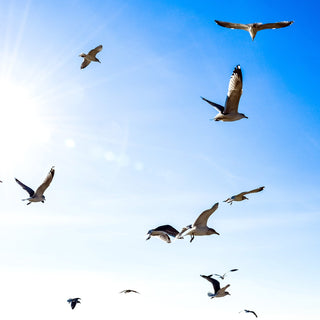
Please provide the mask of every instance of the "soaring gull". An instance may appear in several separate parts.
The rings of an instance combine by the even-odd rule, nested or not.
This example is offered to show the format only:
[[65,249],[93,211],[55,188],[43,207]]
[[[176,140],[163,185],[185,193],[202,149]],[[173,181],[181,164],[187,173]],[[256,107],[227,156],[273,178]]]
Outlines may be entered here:
[[213,275],[220,277],[219,278],[223,280],[224,280],[226,275],[228,274],[226,273],[238,271],[240,269],[232,269],[228,271],[222,275],[216,274]]
[[240,29],[248,31],[253,41],[258,31],[268,29],[276,29],[286,27],[292,24],[295,21],[284,21],[273,23],[264,23],[266,24],[260,23],[252,23],[248,24],[234,23],[227,22],[215,20],[215,22],[219,25],[223,27],[234,29]]
[[123,294],[131,293],[135,293],[140,294],[140,293],[134,290],[130,289],[126,289],[124,290],[123,290],[119,293],[125,293]]
[[156,236],[160,238],[162,240],[168,243],[171,243],[170,237],[168,236],[175,237],[180,233],[175,228],[170,225],[163,225],[153,229],[152,229],[148,231],[146,240],[149,240],[152,236]]
[[229,203],[231,205],[233,201],[238,201],[249,200],[245,195],[247,194],[261,192],[265,187],[263,186],[258,188],[257,188],[250,191],[246,191],[233,196],[223,201]]
[[77,304],[77,303],[81,303],[80,300],[82,298],[71,298],[66,301],[69,303],[70,303],[72,309],[74,309]]
[[182,237],[183,236],[188,235],[192,236],[190,242],[192,242],[194,238],[194,236],[199,236],[215,234],[219,235],[220,234],[213,229],[214,228],[209,228],[207,225],[208,218],[212,215],[213,211],[214,213],[218,207],[219,203],[216,203],[216,204],[212,206],[213,207],[202,212],[193,224],[194,225],[189,225],[183,228],[180,233],[176,235],[176,238],[181,239]]
[[214,107],[219,113],[215,116],[213,120],[218,121],[235,121],[239,120],[243,118],[249,118],[242,113],[238,113],[238,107],[241,95],[242,95],[242,74],[241,69],[239,64],[234,69],[230,79],[229,84],[227,96],[224,107],[205,98],[200,97]]
[[199,275],[211,283],[212,283],[215,293],[208,292],[208,296],[212,299],[213,298],[223,297],[230,294],[226,289],[231,285],[229,284],[222,288],[221,289],[219,281],[213,278],[212,279],[212,275],[207,276],[205,275]]
[[247,313],[251,313],[255,315],[256,319],[258,317],[256,313],[253,311],[245,309],[245,310],[240,311],[239,313],[243,311]]
[[21,199],[24,201],[26,200],[30,201],[26,204],[28,205],[32,202],[40,202],[40,200],[43,204],[45,200],[46,200],[44,195],[43,194],[50,184],[53,178],[55,171],[54,167],[52,167],[49,172],[47,176],[41,185],[37,188],[36,192],[32,189],[24,184],[16,178],[15,179],[16,182],[25,190],[29,193],[30,197],[25,199]]
[[88,54],[82,53],[79,56],[84,58],[84,60],[81,65],[81,69],[83,69],[87,67],[90,63],[91,62],[93,61],[101,63],[96,57],[96,54],[102,50],[103,46],[101,45],[98,46],[90,51],[89,52]]

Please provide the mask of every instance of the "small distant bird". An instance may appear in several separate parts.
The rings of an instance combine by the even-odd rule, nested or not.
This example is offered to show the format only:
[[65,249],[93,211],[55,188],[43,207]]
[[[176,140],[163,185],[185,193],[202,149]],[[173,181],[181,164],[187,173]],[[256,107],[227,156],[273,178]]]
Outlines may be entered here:
[[246,191],[233,196],[223,201],[229,203],[230,203],[230,206],[234,200],[235,201],[249,200],[245,195],[247,194],[261,192],[265,187],[263,186],[258,188],[257,188],[250,191]]
[[208,296],[212,299],[213,298],[223,297],[230,294],[226,289],[231,285],[229,284],[222,288],[220,288],[220,284],[219,281],[213,278],[212,279],[212,275],[207,276],[205,275],[199,275],[209,281],[211,283],[212,283],[215,293],[208,292]]
[[66,301],[71,304],[71,308],[74,309],[77,304],[77,303],[81,303],[80,300],[82,298],[71,298]]
[[162,240],[168,243],[171,243],[170,237],[168,236],[175,237],[180,232],[173,227],[169,225],[163,225],[153,229],[152,229],[148,231],[146,240],[148,240],[153,236],[157,236]]
[[213,229],[214,228],[209,228],[207,225],[208,218],[212,215],[213,211],[214,213],[218,207],[219,203],[214,204],[211,208],[202,212],[193,224],[194,225],[189,225],[183,228],[180,233],[176,235],[176,238],[181,239],[182,237],[183,236],[188,235],[192,236],[190,242],[192,242],[194,238],[194,236],[199,236],[215,234],[219,235],[220,234]]
[[43,204],[45,200],[46,200],[44,195],[43,194],[50,184],[53,178],[55,171],[54,167],[52,167],[49,172],[43,183],[37,188],[36,192],[29,187],[22,183],[22,182],[15,178],[15,181],[25,190],[29,193],[30,197],[25,199],[21,199],[24,201],[26,200],[30,201],[26,204],[28,205],[32,202],[40,202],[40,200]]
[[205,101],[214,107],[219,113],[212,120],[218,121],[222,121],[226,122],[235,121],[239,120],[243,118],[249,118],[242,113],[238,113],[238,109],[240,98],[242,94],[242,73],[240,65],[237,65],[234,69],[230,79],[229,84],[227,96],[224,107],[209,100],[205,98],[200,97]]
[[239,313],[243,311],[247,313],[251,313],[255,315],[256,319],[258,316],[257,315],[254,311],[248,310],[245,309],[245,310],[240,311]]
[[89,52],[88,54],[82,53],[79,56],[84,58],[84,60],[81,65],[81,69],[83,69],[87,67],[90,63],[91,62],[93,61],[101,63],[96,57],[96,54],[102,50],[103,46],[101,45],[98,46],[90,51]]
[[248,31],[253,41],[258,31],[268,29],[276,29],[286,27],[292,24],[295,21],[285,21],[273,23],[264,23],[266,24],[260,23],[254,23],[246,24],[234,23],[226,22],[215,20],[215,22],[219,25],[223,27],[234,29],[240,29]]
[[232,269],[228,271],[222,275],[216,274],[213,275],[217,276],[223,280],[224,280],[226,275],[228,274],[226,273],[238,271],[240,269]]
[[126,289],[120,292],[121,293],[125,293],[123,294],[131,293],[135,293],[140,294],[140,293],[134,290],[128,289]]

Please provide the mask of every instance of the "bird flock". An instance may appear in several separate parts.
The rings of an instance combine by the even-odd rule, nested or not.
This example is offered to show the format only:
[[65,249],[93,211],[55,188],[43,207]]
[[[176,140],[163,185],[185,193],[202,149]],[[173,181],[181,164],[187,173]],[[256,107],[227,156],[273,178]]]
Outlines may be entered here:
[[[211,215],[218,209],[219,203],[217,202],[210,208],[202,212],[193,223],[182,228],[180,232],[169,224],[162,225],[148,231],[146,241],[153,237],[157,237],[166,242],[171,243],[171,239],[184,239],[185,236],[190,236],[190,243],[194,240],[195,236],[203,236],[215,234],[220,235],[215,229],[208,227],[207,222]],[[237,111],[242,93],[243,81],[242,72],[239,64],[234,69],[229,82],[228,90],[226,100],[224,106],[211,101],[203,97],[200,97],[217,110],[218,114],[211,120],[229,122],[236,121],[244,118],[249,119],[246,115]],[[274,23],[255,23],[245,24],[226,22],[214,20],[220,26],[232,29],[239,29],[248,31],[253,41],[258,31],[269,29],[274,29],[286,27],[292,24],[294,21],[285,21]],[[30,195],[22,201],[28,201],[27,206],[34,202],[40,202],[44,203],[46,199],[44,193],[51,183],[55,173],[55,167],[53,166],[42,183],[35,191],[16,178],[15,181]],[[208,292],[207,294],[211,299],[220,297],[224,297],[231,294],[226,289],[231,286],[228,284],[222,288],[219,281],[213,277],[214,275],[223,281],[228,273],[238,271],[238,269],[232,269],[222,274],[199,275],[203,278],[210,282],[214,288],[214,293]],[[89,51],[88,54],[82,53],[78,55],[84,59],[80,68],[84,69],[92,62],[100,62],[96,56],[104,47],[100,45]],[[249,200],[246,196],[248,194],[261,192],[266,187],[262,186],[252,190],[239,193],[230,197],[223,201],[231,205],[235,201]],[[69,298],[67,301],[73,310],[80,302],[81,298]],[[139,294],[138,290],[126,289],[119,292],[124,294],[133,293]],[[238,312],[252,313],[255,317],[259,316],[253,311],[245,309]]]

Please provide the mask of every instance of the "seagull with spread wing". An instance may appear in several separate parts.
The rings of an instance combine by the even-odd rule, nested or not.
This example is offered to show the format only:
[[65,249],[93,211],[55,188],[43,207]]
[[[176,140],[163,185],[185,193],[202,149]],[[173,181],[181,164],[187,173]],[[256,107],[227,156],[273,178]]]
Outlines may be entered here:
[[256,319],[258,317],[256,313],[253,311],[245,309],[245,310],[240,311],[239,313],[241,313],[243,311],[247,313],[253,313],[251,314],[255,315]]
[[170,235],[172,237],[176,237],[178,233],[180,232],[170,225],[163,225],[153,229],[152,229],[148,231],[146,240],[149,240],[152,236],[156,236],[160,238],[162,240],[168,243],[171,243]]
[[88,54],[82,53],[79,56],[84,58],[84,60],[81,65],[81,69],[83,69],[87,67],[92,61],[102,63],[96,58],[96,54],[102,50],[103,46],[101,45],[98,46],[90,51],[89,52]]
[[263,186],[258,188],[257,188],[250,191],[246,191],[233,196],[223,201],[229,203],[230,203],[230,206],[233,202],[234,201],[238,201],[249,200],[245,195],[247,194],[261,192],[265,187]]
[[242,94],[242,73],[240,65],[237,65],[234,69],[229,82],[227,97],[225,102],[225,106],[222,106],[207,99],[202,97],[201,98],[208,103],[214,107],[219,113],[215,116],[213,120],[218,121],[227,121],[227,122],[239,120],[243,118],[249,118],[242,113],[238,113],[238,109],[240,98]]
[[126,290],[122,290],[120,293],[128,294],[129,293],[135,293],[140,294],[140,293],[134,290],[130,289],[124,289]]
[[205,275],[199,275],[210,282],[213,286],[215,293],[208,292],[208,296],[212,299],[213,298],[223,297],[230,294],[226,289],[231,285],[229,284],[222,288],[221,289],[219,281],[213,278],[212,279],[212,275],[207,276]]
[[45,191],[49,186],[53,178],[55,171],[54,167],[52,167],[49,172],[43,183],[37,188],[36,192],[32,189],[24,184],[16,178],[15,179],[16,182],[25,190],[29,193],[30,197],[25,199],[21,199],[24,201],[26,200],[30,201],[26,204],[28,205],[32,202],[40,202],[40,200],[43,204],[45,200],[46,200],[44,195],[43,194]]
[[215,234],[219,235],[219,233],[214,230],[215,229],[207,227],[207,222],[210,216],[215,212],[218,207],[219,203],[216,203],[216,204],[212,206],[213,207],[202,212],[193,224],[194,225],[189,225],[185,227],[181,230],[181,232],[176,235],[176,238],[181,239],[183,235],[184,236],[188,235],[192,236],[190,242],[192,242],[194,238],[194,236],[201,236]]
[[66,301],[69,303],[70,303],[72,309],[74,309],[77,304],[77,303],[81,303],[80,300],[82,298],[71,298]]
[[267,29],[276,29],[286,27],[292,24],[295,21],[284,21],[273,23],[264,23],[266,24],[260,23],[252,23],[248,24],[234,23],[227,22],[215,20],[216,23],[220,26],[232,29],[239,29],[248,31],[253,41],[258,31],[259,31]]
[[216,274],[213,275],[220,277],[219,278],[223,280],[224,280],[226,275],[228,274],[226,273],[238,271],[240,269],[232,269],[228,271],[222,275]]

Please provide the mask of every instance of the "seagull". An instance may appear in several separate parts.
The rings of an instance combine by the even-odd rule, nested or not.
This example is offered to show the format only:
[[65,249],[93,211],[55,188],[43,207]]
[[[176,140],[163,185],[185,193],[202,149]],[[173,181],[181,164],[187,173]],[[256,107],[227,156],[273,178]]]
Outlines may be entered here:
[[231,294],[227,291],[224,291],[231,285],[229,284],[222,288],[220,288],[220,284],[219,281],[213,278],[212,279],[212,275],[207,276],[205,275],[199,275],[212,283],[215,293],[208,292],[208,296],[212,299],[213,298],[223,297]]
[[81,303],[80,300],[82,298],[71,298],[66,301],[71,304],[71,308],[74,309],[77,303]]
[[211,120],[220,121],[235,121],[239,120],[243,118],[249,118],[242,113],[238,113],[238,107],[241,95],[242,95],[242,74],[240,65],[237,65],[234,69],[230,79],[229,84],[227,96],[224,107],[209,100],[205,98],[200,97],[214,107],[219,113]]
[[89,52],[88,54],[82,53],[79,56],[84,58],[84,60],[81,65],[81,69],[83,69],[87,67],[90,63],[91,62],[93,61],[101,63],[96,57],[96,54],[102,50],[103,46],[101,45],[98,46],[90,51]]
[[131,293],[135,293],[140,294],[140,293],[134,290],[128,289],[126,289],[120,292],[121,293],[126,293],[124,294]]
[[266,29],[276,29],[286,27],[292,24],[295,21],[285,21],[273,23],[264,23],[266,24],[260,23],[254,23],[246,24],[234,23],[226,22],[215,20],[215,22],[219,25],[223,27],[234,29],[240,29],[248,31],[253,41],[258,31]]
[[247,194],[261,192],[265,187],[264,186],[257,188],[250,191],[246,191],[233,196],[223,201],[229,203],[231,205],[233,201],[241,201],[247,199],[245,200],[249,200],[245,195]]
[[217,276],[223,280],[224,280],[226,275],[228,274],[226,273],[238,271],[240,269],[232,269],[222,275],[216,274],[213,275]]
[[245,309],[245,310],[240,311],[239,313],[243,311],[247,313],[251,313],[255,315],[256,319],[258,316],[257,315],[254,311],[248,310]]
[[179,234],[179,231],[178,231],[173,227],[169,225],[163,225],[153,229],[152,229],[148,231],[146,240],[148,240],[153,236],[157,236],[162,240],[168,243],[171,243],[170,237],[168,236],[176,237],[177,234]]
[[176,235],[176,238],[181,239],[183,234],[184,235],[190,235],[191,237],[190,244],[193,240],[195,236],[199,236],[215,234],[219,235],[220,234],[213,229],[214,228],[209,228],[207,225],[208,218],[212,215],[213,211],[214,213],[218,207],[219,203],[217,203],[212,206],[213,207],[202,212],[192,225],[189,225],[185,227],[181,230],[181,232]]
[[25,190],[29,193],[30,197],[25,199],[21,199],[24,201],[26,200],[30,201],[26,204],[28,205],[32,202],[40,202],[40,200],[43,204],[45,200],[46,200],[44,195],[43,194],[50,184],[53,178],[55,172],[54,165],[50,170],[47,176],[41,185],[37,188],[36,192],[29,187],[24,184],[16,178],[15,179],[16,182]]

